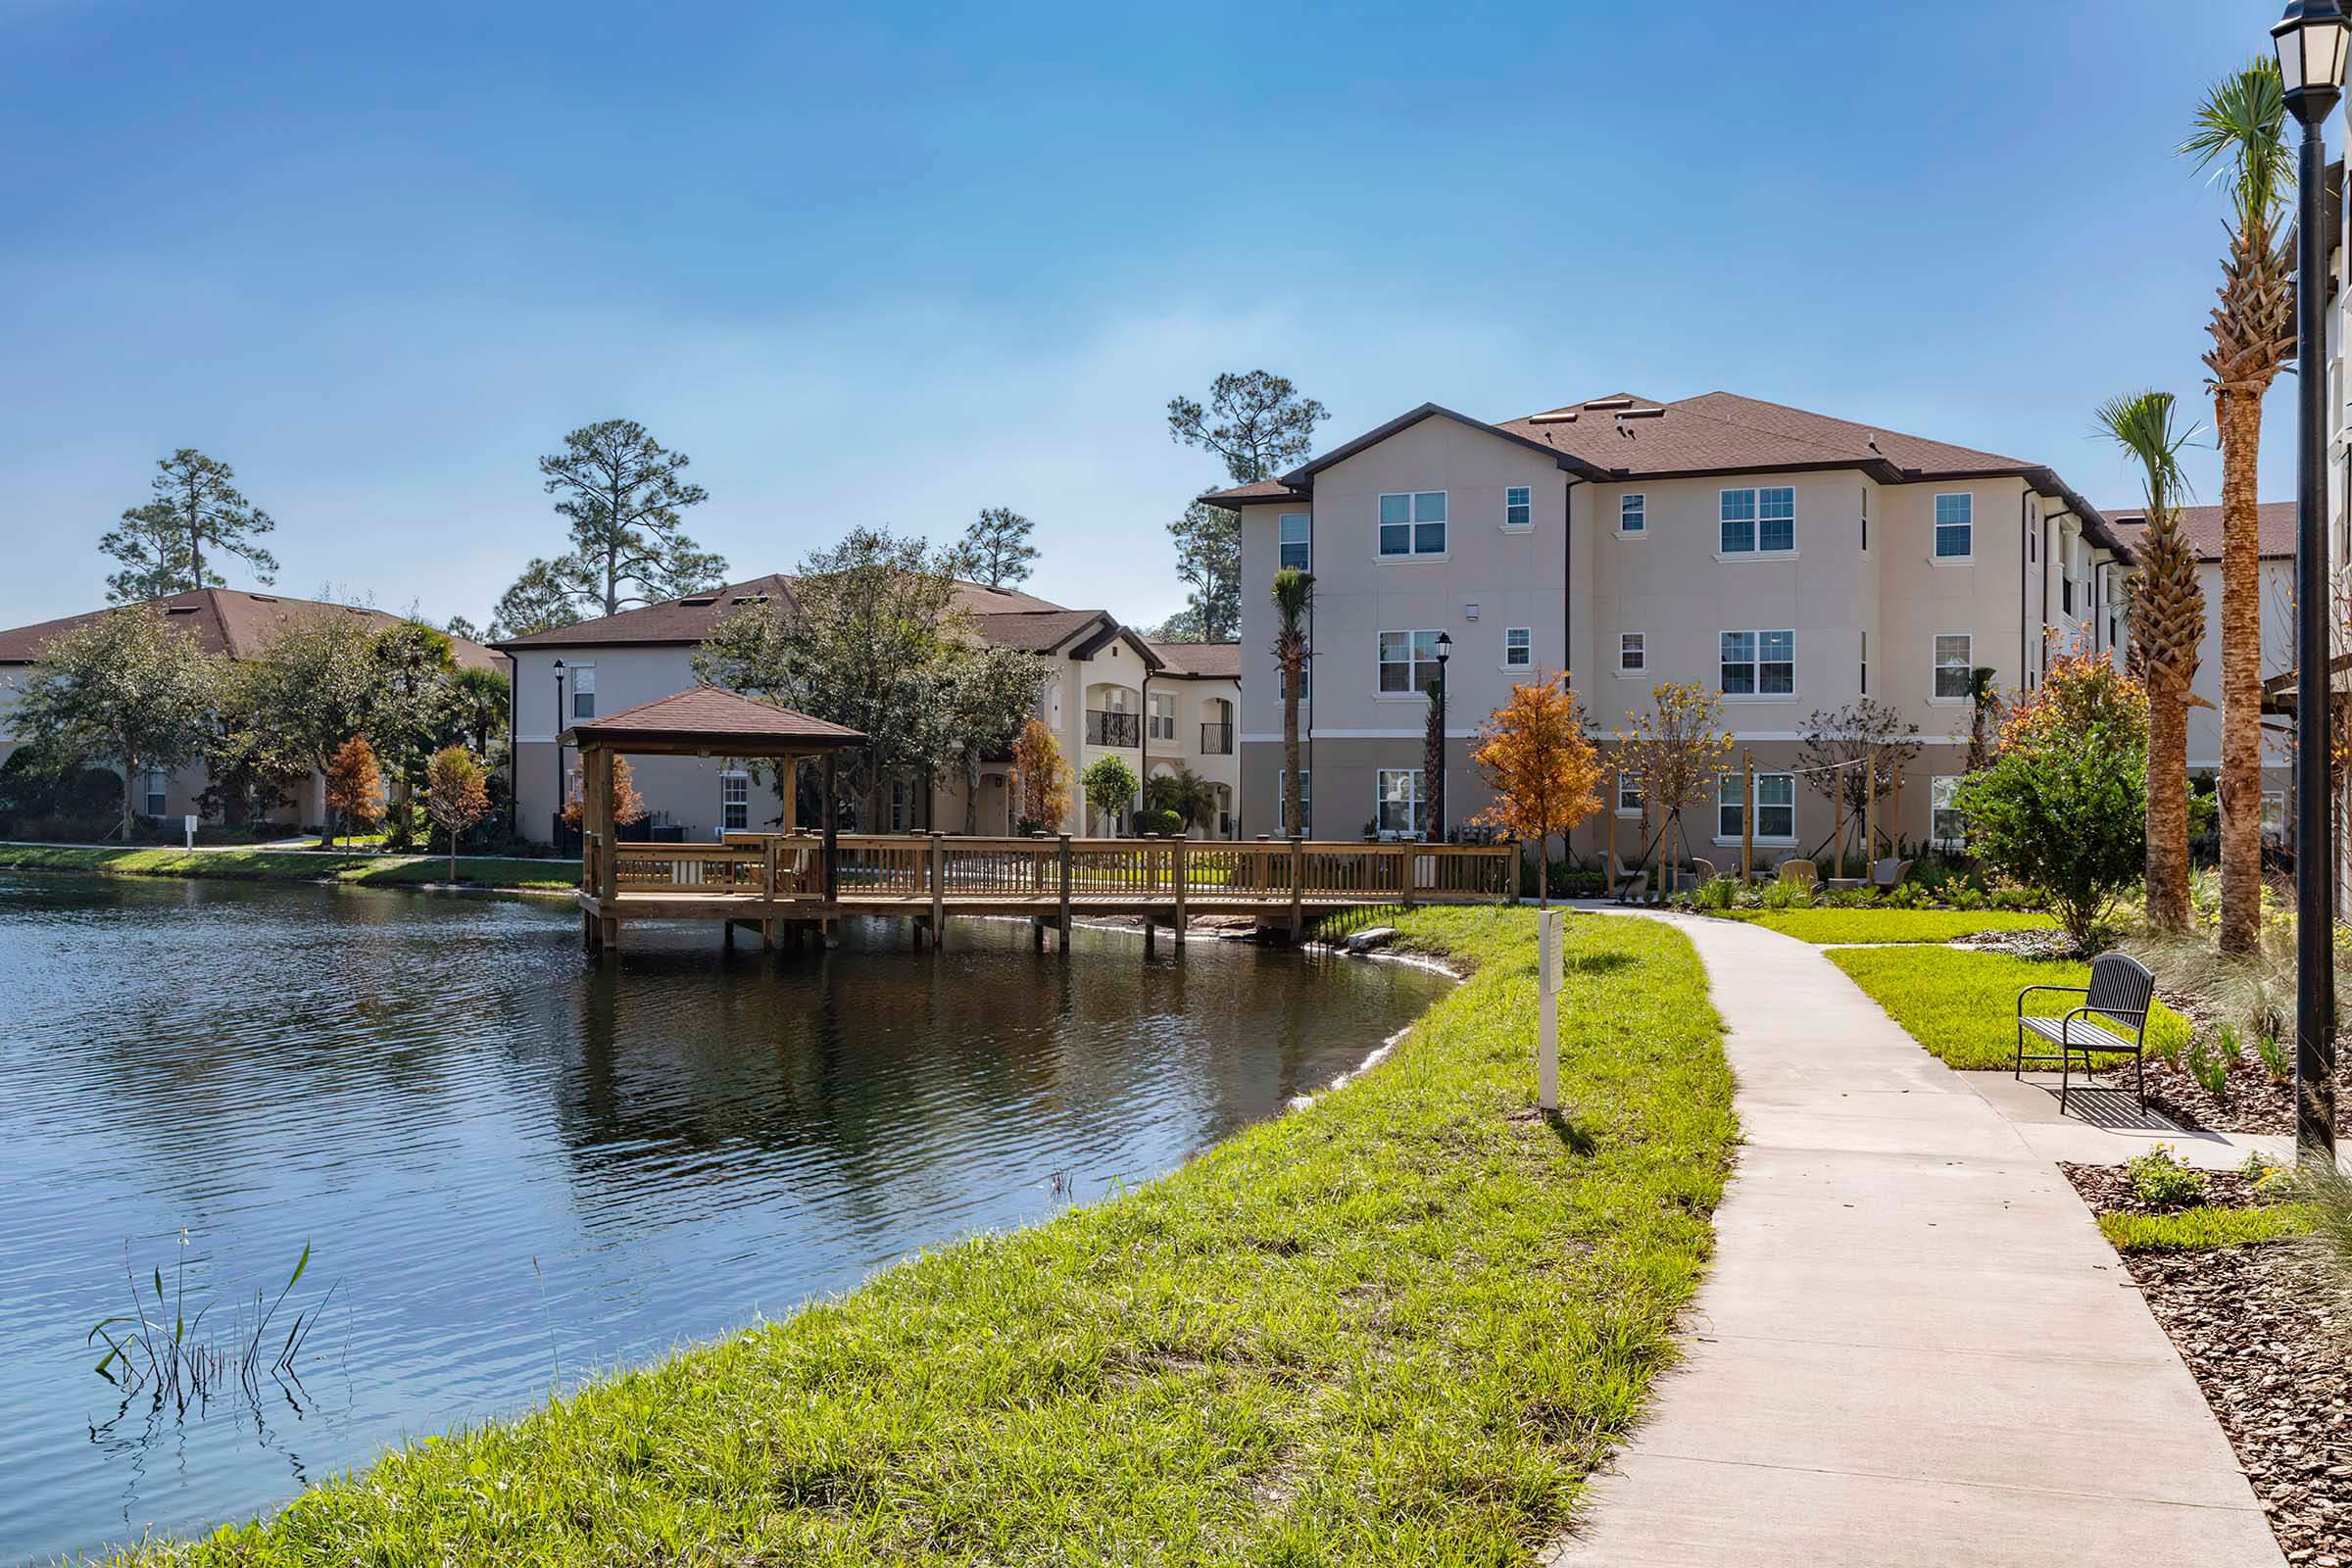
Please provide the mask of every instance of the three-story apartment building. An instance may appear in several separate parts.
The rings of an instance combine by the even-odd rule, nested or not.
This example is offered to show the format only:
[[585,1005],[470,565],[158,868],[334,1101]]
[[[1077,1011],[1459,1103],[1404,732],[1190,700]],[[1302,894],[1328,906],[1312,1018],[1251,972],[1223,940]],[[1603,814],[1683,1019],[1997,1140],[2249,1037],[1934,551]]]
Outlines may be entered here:
[[[1243,834],[1281,833],[1282,708],[1268,583],[1284,564],[1315,573],[1312,668],[1301,708],[1304,832],[1323,837],[1416,832],[1434,792],[1422,769],[1427,704],[1440,633],[1448,636],[1447,819],[1459,828],[1488,801],[1467,753],[1482,721],[1532,672],[1569,669],[1596,740],[1606,743],[1663,680],[1696,682],[1722,694],[1728,727],[1756,763],[1755,845],[1766,864],[1829,840],[1836,808],[1797,762],[1808,715],[1873,697],[1917,722],[1924,751],[1904,773],[1900,819],[1886,822],[1914,845],[1959,832],[1948,794],[1961,769],[1972,715],[1971,671],[1989,666],[2002,687],[2035,684],[2055,646],[2115,647],[2119,547],[2104,517],[2046,466],[1718,392],[1667,404],[1622,393],[1494,424],[1426,404],[1277,479],[1209,495],[1243,516]],[[1745,828],[1744,775],[1726,774],[1716,799],[1684,819],[1694,847],[1737,847]],[[1591,858],[1608,842],[1613,813],[1628,854],[1651,819],[1634,791],[1618,798],[1612,782],[1603,809],[1574,835],[1576,853]]]

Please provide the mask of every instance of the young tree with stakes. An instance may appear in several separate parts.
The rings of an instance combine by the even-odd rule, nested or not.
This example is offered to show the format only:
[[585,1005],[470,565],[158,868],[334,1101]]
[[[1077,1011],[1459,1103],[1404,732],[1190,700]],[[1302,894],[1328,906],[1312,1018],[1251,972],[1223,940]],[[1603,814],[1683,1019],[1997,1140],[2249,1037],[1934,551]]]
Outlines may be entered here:
[[1548,907],[1548,836],[1557,833],[1565,846],[1575,825],[1601,807],[1596,789],[1602,768],[1594,749],[1587,738],[1581,709],[1564,673],[1555,676],[1540,672],[1533,681],[1514,684],[1507,705],[1494,711],[1483,726],[1472,757],[1494,799],[1477,820],[1538,847],[1540,904]]
[[1140,784],[1135,771],[1116,754],[1104,753],[1086,768],[1079,780],[1090,817],[1094,812],[1102,812],[1110,819],[1112,835],[1116,836],[1121,818],[1134,804]]
[[110,602],[132,603],[185,591],[225,585],[225,580],[208,562],[207,551],[242,559],[261,584],[270,584],[278,563],[257,538],[274,530],[274,521],[234,488],[234,468],[190,447],[157,463],[158,472],[151,481],[152,500],[122,514],[121,526],[103,536],[100,548],[122,564],[109,579]]
[[1624,771],[1639,781],[1645,804],[1660,812],[1659,845],[1663,853],[1669,833],[1679,838],[1684,856],[1689,856],[1689,834],[1683,822],[1684,809],[1709,800],[1736,742],[1721,726],[1722,699],[1701,685],[1686,682],[1664,682],[1653,688],[1650,713],[1628,713],[1629,727],[1617,733],[1617,755]]
[[2108,401],[2097,410],[2097,422],[2141,467],[2146,525],[2137,547],[2140,567],[2132,579],[2128,610],[2134,664],[2145,686],[2147,712],[2144,850],[2147,922],[2161,931],[2185,932],[2190,923],[2186,721],[2205,625],[2205,607],[2195,555],[2179,532],[2178,502],[2185,487],[2178,455],[2196,432],[2174,427],[2175,398],[2169,393],[2144,391]]

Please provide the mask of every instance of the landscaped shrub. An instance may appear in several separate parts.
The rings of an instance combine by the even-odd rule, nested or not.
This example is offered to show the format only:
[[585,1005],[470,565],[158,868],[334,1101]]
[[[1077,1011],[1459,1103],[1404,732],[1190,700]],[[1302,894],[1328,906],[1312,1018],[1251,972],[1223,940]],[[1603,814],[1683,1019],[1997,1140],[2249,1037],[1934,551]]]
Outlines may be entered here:
[[2201,1200],[2207,1189],[2204,1174],[2181,1160],[2170,1145],[2161,1143],[2126,1163],[2125,1168],[2140,1200],[2158,1209],[2182,1209]]
[[2191,1037],[2186,1050],[2186,1066],[2193,1079],[2218,1101],[2227,1102],[2230,1098],[2229,1076],[2231,1065],[2238,1058],[2239,1047],[2234,1026],[2225,1024],[2216,1032],[2217,1038],[2211,1045],[2203,1035]]

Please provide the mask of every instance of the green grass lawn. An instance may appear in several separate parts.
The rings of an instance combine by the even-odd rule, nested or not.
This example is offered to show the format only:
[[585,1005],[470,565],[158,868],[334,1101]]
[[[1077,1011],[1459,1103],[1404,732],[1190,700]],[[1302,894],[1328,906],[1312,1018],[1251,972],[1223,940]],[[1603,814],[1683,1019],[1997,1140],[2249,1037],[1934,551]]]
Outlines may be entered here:
[[[243,880],[334,880],[358,885],[394,886],[447,881],[450,867],[447,857],[363,854],[336,855],[256,850],[188,851],[169,848],[106,848],[21,845],[0,847],[0,868],[79,871],[104,874]],[[578,860],[491,858],[459,858],[459,879],[483,887],[521,890],[555,890],[575,888],[580,873]]]
[[363,1472],[310,1490],[270,1521],[225,1529],[197,1544],[141,1546],[127,1561],[222,1564],[779,1562],[1494,1564],[1523,1561],[1569,1519],[1582,1487],[1641,1410],[1703,1266],[1736,1131],[1719,1028],[1696,957],[1682,935],[1652,922],[1571,916],[1572,982],[1563,1003],[1563,1124],[1534,1116],[1534,912],[1453,908],[1402,914],[1405,942],[1471,970],[1379,1067],[1301,1110],[1248,1128],[1163,1179],[1028,1230],[969,1239],[880,1273],[852,1295],[592,1385],[519,1418],[404,1446]]
[[[2086,985],[2087,964],[1931,948],[1836,951],[1826,955],[1928,1050],[1953,1067],[1964,1069],[2010,1069],[2015,1057],[2017,993],[2030,984]],[[2148,1038],[2152,1053],[2171,1041],[2185,1048],[2189,1024],[2159,1002],[2150,1020]],[[2028,1012],[2059,1013],[2081,1004],[2082,997],[2040,992],[2028,1000]],[[2130,1058],[2107,1056],[2102,1063]]]
[[2274,1241],[2310,1232],[2314,1215],[2307,1205],[2282,1203],[2251,1208],[2197,1206],[2156,1216],[2107,1211],[2096,1216],[2101,1231],[2119,1252],[2188,1251]]
[[2055,928],[2053,917],[2035,912],[1825,907],[1729,911],[1733,916],[1814,944],[1944,943],[1960,936],[1988,931]]

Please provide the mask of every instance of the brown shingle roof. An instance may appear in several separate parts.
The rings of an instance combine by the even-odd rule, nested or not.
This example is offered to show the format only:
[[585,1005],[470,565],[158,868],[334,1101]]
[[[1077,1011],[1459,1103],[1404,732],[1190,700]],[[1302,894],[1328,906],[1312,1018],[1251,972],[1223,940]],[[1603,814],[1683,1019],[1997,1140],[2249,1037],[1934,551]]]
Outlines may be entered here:
[[1048,652],[1058,648],[1075,635],[1108,618],[1102,612],[1090,611],[1050,610],[974,614],[973,622],[982,637],[991,644],[1025,652]]
[[[401,623],[404,618],[379,611],[245,590],[205,589],[185,592],[147,602],[163,609],[171,625],[183,629],[206,654],[243,661],[257,658],[271,636],[290,622],[322,609],[363,616],[384,629]],[[109,612],[102,610],[0,632],[0,663],[33,662],[52,639],[88,624]],[[451,640],[457,662],[461,668],[488,668],[506,674],[510,662],[495,650],[454,635]]]
[[565,734],[567,744],[590,738],[623,746],[634,740],[710,743],[713,748],[744,747],[743,756],[763,745],[803,742],[819,749],[839,749],[862,744],[867,738],[858,731],[715,686],[701,686],[577,725]]
[[2020,472],[2037,466],[2022,460],[1897,432],[1719,391],[1668,403],[1623,393],[1500,423],[1497,428],[1544,442],[1596,466],[1638,476],[1696,472],[1828,466],[1885,466],[1921,478],[1995,471]]
[[[505,641],[497,646],[503,649],[700,643],[724,616],[752,603],[764,601],[790,610],[794,605],[794,577],[773,573],[701,594],[691,595]],[[1015,623],[1004,618],[1050,614],[1086,618],[1100,612],[1074,611],[1018,591],[992,589],[973,583],[958,584],[958,604],[987,628],[990,623],[1002,623],[1009,634]]]
[[1312,492],[1297,488],[1280,480],[1265,480],[1204,493],[1200,499],[1214,503],[1234,504],[1269,501],[1307,500]]
[[1202,643],[1152,641],[1148,645],[1165,665],[1165,673],[1179,677],[1239,679],[1242,672],[1239,643]]
[[[2292,502],[2260,503],[2257,514],[2259,555],[2265,559],[2292,559],[2296,545],[2296,504]],[[2222,557],[2222,509],[2218,506],[2195,506],[2180,509],[2182,535],[2203,562],[2219,562]],[[2109,511],[2107,514],[2127,548],[2134,546],[2145,527],[2145,507],[2135,506]]]

